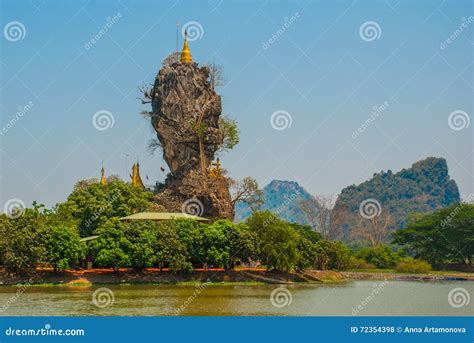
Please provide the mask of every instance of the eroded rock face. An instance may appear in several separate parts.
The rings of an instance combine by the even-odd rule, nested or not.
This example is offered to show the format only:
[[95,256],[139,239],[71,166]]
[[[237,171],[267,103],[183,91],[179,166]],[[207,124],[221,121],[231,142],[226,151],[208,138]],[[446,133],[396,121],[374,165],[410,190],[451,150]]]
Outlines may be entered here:
[[[170,173],[166,180],[164,189],[156,196],[156,200],[169,211],[181,211],[184,202],[189,199],[198,199],[203,206],[201,215],[211,217],[227,218],[233,219],[233,212],[227,179],[223,177],[209,177],[207,171],[224,139],[223,135],[219,127],[219,118],[222,112],[220,96],[213,90],[209,80],[209,70],[205,67],[198,67],[197,63],[185,64],[178,62],[162,68],[156,77],[153,89],[151,123],[156,132],[162,147],[164,159],[170,168]],[[202,142],[203,162],[201,158],[200,143]]]

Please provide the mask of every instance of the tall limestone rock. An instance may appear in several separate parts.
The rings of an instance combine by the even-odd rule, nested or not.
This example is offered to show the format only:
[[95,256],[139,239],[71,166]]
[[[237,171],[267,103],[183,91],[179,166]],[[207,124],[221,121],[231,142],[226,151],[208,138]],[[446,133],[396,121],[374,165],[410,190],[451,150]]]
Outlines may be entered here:
[[222,146],[224,139],[223,133],[219,125],[219,121],[222,111],[220,96],[215,92],[209,79],[209,69],[205,66],[200,68],[197,63],[183,59],[179,61],[163,66],[156,78],[151,94],[152,111],[151,116],[151,123],[155,131],[163,152],[163,157],[169,167],[170,172],[160,193],[154,199],[168,211],[179,212],[184,211],[190,214],[200,215],[211,218],[226,218],[233,219],[234,213],[227,178],[222,175],[210,175],[209,170],[212,166],[217,150]]

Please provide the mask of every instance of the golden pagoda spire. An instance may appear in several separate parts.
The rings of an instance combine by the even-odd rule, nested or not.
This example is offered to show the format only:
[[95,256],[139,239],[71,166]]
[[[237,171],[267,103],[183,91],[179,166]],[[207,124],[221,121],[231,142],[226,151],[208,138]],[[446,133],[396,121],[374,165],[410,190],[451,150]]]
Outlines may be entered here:
[[104,167],[102,162],[101,175],[100,184],[104,186],[106,185],[106,179],[104,175]]
[[189,64],[192,62],[192,58],[191,53],[189,49],[187,35],[187,31],[185,31],[185,38],[183,48],[181,54],[180,60],[182,63]]
[[134,186],[144,188],[144,185],[140,176],[139,167],[139,163],[137,162],[133,164],[132,169],[131,182],[133,187]]

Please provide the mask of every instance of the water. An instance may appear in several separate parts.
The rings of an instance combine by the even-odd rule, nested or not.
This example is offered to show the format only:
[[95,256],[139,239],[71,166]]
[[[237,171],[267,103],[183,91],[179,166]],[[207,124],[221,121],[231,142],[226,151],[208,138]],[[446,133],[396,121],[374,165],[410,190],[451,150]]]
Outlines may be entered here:
[[[449,304],[448,293],[457,287],[457,302],[465,302],[470,295],[474,296],[474,282],[420,282],[390,281],[386,283],[379,281],[354,281],[342,284],[320,285],[308,284],[283,286],[273,285],[225,285],[205,284],[197,286],[155,285],[105,285],[88,287],[36,286],[25,288],[20,293],[18,287],[0,287],[0,315],[59,316],[141,316],[182,315],[211,315],[216,316],[239,315],[278,315],[301,316],[336,315],[351,316],[360,304],[358,315],[396,316],[401,315],[443,315],[458,316],[474,314],[472,303],[456,308]],[[114,302],[102,308],[92,302],[94,291],[104,287],[108,288],[113,294]],[[99,305],[107,304],[109,294],[107,290],[101,289],[95,294],[100,294],[97,299]],[[280,295],[273,298],[276,306],[270,300],[272,292]]]

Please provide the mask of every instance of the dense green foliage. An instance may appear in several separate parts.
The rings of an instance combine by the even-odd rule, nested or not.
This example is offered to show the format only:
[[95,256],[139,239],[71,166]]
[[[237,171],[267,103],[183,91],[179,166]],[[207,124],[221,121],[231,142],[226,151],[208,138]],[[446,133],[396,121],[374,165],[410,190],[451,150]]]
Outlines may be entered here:
[[133,213],[146,210],[149,205],[153,194],[120,180],[113,180],[104,187],[100,183],[83,181],[76,184],[73,191],[68,197],[66,202],[59,205],[58,210],[59,213],[67,213],[74,219],[78,221],[78,227],[82,237],[88,236],[94,233],[97,228],[111,218],[118,217],[123,217]]
[[[285,271],[311,269],[324,269],[343,270],[362,267],[393,268],[406,272],[425,271],[430,268],[429,264],[411,259],[401,259],[402,255],[387,246],[360,249],[355,255],[343,242],[324,239],[309,226],[290,223],[270,212],[255,212],[243,223],[234,223],[228,220],[219,220],[209,223],[200,223],[187,219],[159,222],[146,221],[130,222],[119,221],[120,217],[150,207],[150,194],[115,179],[105,186],[89,181],[78,183],[66,202],[49,210],[35,203],[18,218],[11,218],[0,214],[0,262],[8,271],[18,273],[29,273],[39,266],[51,267],[59,271],[85,266],[85,261],[93,261],[93,266],[113,269],[128,268],[139,270],[152,267],[167,268],[173,271],[189,271],[195,268],[223,268],[230,271],[240,264],[259,264],[269,270]],[[453,262],[472,263],[474,222],[474,205],[463,204],[427,215],[414,216],[407,227],[395,234],[395,243],[405,246],[408,253],[436,265]],[[99,237],[82,243],[80,238],[94,234]]]
[[445,159],[432,157],[414,163],[411,168],[404,169],[395,174],[390,170],[374,174],[372,179],[358,185],[352,185],[343,189],[337,200],[333,213],[333,220],[341,228],[332,228],[335,230],[339,230],[345,233],[356,224],[359,217],[359,206],[365,199],[376,199],[381,205],[384,214],[390,214],[394,221],[394,229],[403,228],[407,221],[408,216],[412,213],[426,213],[458,203],[460,199],[459,191],[455,181],[450,179],[448,172],[448,167]]
[[24,273],[33,270],[41,262],[45,260],[46,256],[46,247],[47,233],[45,225],[45,218],[41,213],[39,208],[36,207],[32,209],[26,209],[22,216],[13,220],[4,215],[0,216],[0,250],[2,254],[2,263],[6,269],[13,272]]
[[52,265],[55,271],[69,269],[76,265],[84,256],[85,250],[85,246],[80,241],[79,235],[74,228],[63,226],[51,226],[47,233],[46,246],[47,261]]
[[357,257],[363,259],[368,263],[373,265],[381,269],[389,269],[395,267],[400,258],[400,256],[396,253],[387,245],[383,245],[375,248],[368,248],[370,247],[363,248],[357,253]]
[[431,266],[428,262],[421,260],[416,260],[410,257],[405,257],[407,258],[402,258],[398,263],[395,269],[399,272],[404,273],[426,273],[430,271],[431,270]]
[[394,242],[401,245],[405,246],[415,257],[423,259],[434,265],[438,266],[451,263],[472,264],[474,253],[474,205],[462,203],[443,209],[439,210],[431,214],[412,216],[406,228],[400,230],[394,234]]

